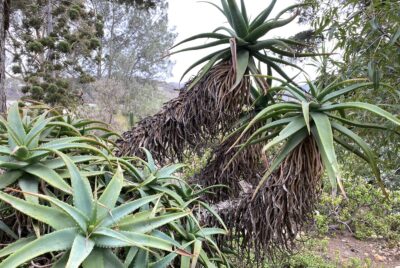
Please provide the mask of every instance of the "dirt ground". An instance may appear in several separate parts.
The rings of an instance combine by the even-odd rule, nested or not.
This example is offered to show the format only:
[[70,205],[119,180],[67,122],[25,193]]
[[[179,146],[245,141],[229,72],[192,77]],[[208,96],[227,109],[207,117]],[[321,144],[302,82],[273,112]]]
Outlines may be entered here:
[[363,260],[365,267],[378,268],[384,267],[385,268],[400,268],[400,245],[390,248],[385,245],[386,243],[378,240],[362,241],[356,239],[349,234],[343,234],[335,237],[331,237],[328,244],[327,258],[331,260],[340,260],[340,263],[346,263],[353,258],[357,258]]

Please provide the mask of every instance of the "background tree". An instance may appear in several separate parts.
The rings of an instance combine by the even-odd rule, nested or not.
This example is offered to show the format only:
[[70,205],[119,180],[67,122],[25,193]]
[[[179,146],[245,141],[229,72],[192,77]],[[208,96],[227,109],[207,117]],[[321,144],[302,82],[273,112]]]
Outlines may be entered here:
[[98,78],[104,78],[132,79],[136,78],[149,79],[164,79],[169,73],[171,66],[171,61],[165,57],[174,40],[176,35],[168,28],[168,3],[164,0],[158,2],[157,6],[146,8],[141,7],[141,5],[133,3],[119,3],[114,1],[100,0],[92,0],[91,2],[96,13],[101,16],[104,29],[104,35],[101,41],[101,50],[98,59],[99,60],[96,73]]
[[[167,90],[157,90],[168,85],[159,83],[171,75],[172,62],[166,56],[175,39],[176,35],[168,25],[168,3],[164,0],[155,2],[150,7],[140,2],[124,1],[91,0],[91,7],[102,19],[102,25],[104,32],[96,58],[96,67],[92,69],[92,74],[98,81],[85,87],[90,100],[99,107],[98,116],[102,116],[103,109],[110,109],[102,105],[109,105],[107,100],[102,97],[108,95],[105,91],[112,93],[115,89],[111,87],[100,88],[106,85],[114,85],[123,96],[114,105],[114,113],[103,119],[119,126],[119,130],[126,130],[126,121],[134,121],[151,113],[155,113],[166,99],[165,93],[170,94]],[[132,120],[125,120],[125,125],[115,121],[119,114]]]
[[8,29],[9,23],[9,17],[10,9],[9,11],[10,4],[10,0],[1,0],[0,3],[0,113],[5,113],[6,111],[6,105],[5,82],[5,51],[6,47],[5,46],[6,34]]
[[86,66],[93,60],[93,52],[99,47],[102,31],[102,27],[96,27],[100,18],[93,11],[88,9],[83,1],[76,0],[72,1],[50,1],[30,2],[23,6],[13,15],[8,42],[13,63],[11,67],[12,73],[21,75],[26,85],[21,90],[31,98],[54,105],[61,105],[67,107],[74,106],[81,96],[77,85],[93,81]]

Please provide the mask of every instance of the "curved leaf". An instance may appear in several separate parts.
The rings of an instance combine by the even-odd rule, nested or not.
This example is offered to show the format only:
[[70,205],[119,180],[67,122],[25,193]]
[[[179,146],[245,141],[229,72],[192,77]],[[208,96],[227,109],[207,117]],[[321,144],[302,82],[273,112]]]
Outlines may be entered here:
[[189,212],[180,212],[176,213],[168,214],[156,217],[150,216],[146,218],[142,219],[134,220],[134,215],[132,221],[129,222],[129,224],[121,225],[118,224],[118,226],[121,230],[130,231],[137,233],[147,233],[162,226],[174,221],[178,219],[186,216],[190,214]]
[[72,188],[73,194],[73,198],[74,206],[90,219],[94,208],[92,191],[90,185],[88,181],[85,177],[81,176],[79,169],[77,167],[68,156],[60,152],[56,152],[64,161],[68,170],[70,174]]
[[81,235],[77,235],[73,241],[68,261],[65,267],[68,268],[78,268],[81,264],[89,255],[92,251],[94,247],[95,243],[91,240]]
[[22,144],[24,140],[26,137],[26,132],[22,122],[19,110],[19,106],[18,102],[11,106],[8,112],[7,120],[9,128],[16,134],[16,139]]
[[23,170],[28,173],[37,177],[45,181],[49,184],[56,188],[61,190],[67,193],[72,193],[72,189],[70,185],[68,185],[60,175],[53,170],[42,164],[38,163],[37,163],[24,168]]
[[209,62],[204,66],[203,66],[198,75],[190,85],[187,90],[189,90],[199,82],[208,72],[214,65],[216,62],[222,58],[225,52],[222,52],[221,50],[221,52],[217,54],[209,60]]
[[249,20],[245,4],[244,0],[241,0],[241,13],[245,22],[246,26],[247,27],[249,23]]
[[388,197],[384,184],[381,178],[380,171],[379,169],[376,161],[376,157],[367,143],[361,138],[356,134],[349,129],[341,125],[334,122],[333,121],[332,126],[332,127],[341,133],[345,135],[355,142],[355,143],[359,145],[364,152],[368,160],[366,161],[369,163],[378,183],[386,197]]
[[174,165],[170,165],[163,167],[156,172],[155,175],[158,179],[166,178],[170,178],[172,174],[174,174],[178,170],[183,168],[187,166],[186,164],[172,164]]
[[249,61],[249,51],[247,50],[240,50],[237,54],[236,66],[235,67],[236,76],[234,85],[231,88],[231,90],[235,89],[242,81],[247,69]]
[[220,57],[222,57],[226,56],[230,54],[230,49],[225,49],[223,50],[217,51],[206,56],[197,61],[186,69],[182,76],[181,75],[180,81],[194,68],[202,63],[207,61],[208,60],[209,60],[215,56],[220,54]]
[[186,48],[179,50],[173,52],[168,55],[173,55],[179,53],[187,51],[198,50],[213,47],[224,44],[229,44],[229,38],[224,38],[226,39],[223,39],[204,44],[205,45],[200,45],[192,47]]
[[107,228],[101,228],[97,229],[94,233],[95,235],[94,239],[96,244],[103,247],[118,247],[135,246],[141,248],[145,250],[150,250],[146,248],[152,248],[159,249],[167,251],[172,251],[171,242],[152,236],[133,232],[123,231],[117,231]]
[[[315,124],[315,130],[313,133],[315,137],[318,137],[318,142],[317,140],[318,147],[321,153],[322,158],[325,163],[325,168],[329,168],[328,171],[331,169],[332,172],[328,172],[328,175],[330,175],[331,183],[335,192],[336,181],[339,186],[343,194],[345,194],[342,184],[341,185],[340,173],[334,146],[333,136],[331,124],[327,115],[320,113],[313,113],[312,111],[311,116]],[[327,161],[324,161],[325,155]]]
[[114,208],[117,201],[120,195],[121,190],[123,186],[123,182],[124,178],[123,175],[122,170],[119,165],[116,172],[116,173],[110,181],[100,197],[97,201],[97,220],[103,219],[107,214],[110,211]]
[[1,189],[5,188],[14,183],[23,175],[23,172],[18,170],[14,170],[16,171],[8,171],[0,175],[0,189]]
[[366,123],[357,121],[351,120],[338,116],[336,116],[332,114],[328,114],[328,116],[341,122],[351,126],[363,128],[377,129],[391,131],[395,132],[398,135],[400,135],[400,133],[383,125]]
[[281,27],[288,24],[294,20],[297,16],[297,14],[296,14],[291,17],[287,19],[282,20],[278,20],[268,21],[262,24],[253,30],[244,38],[246,41],[253,42],[257,40],[273,29]]
[[29,236],[31,237],[23,238],[19,238],[19,240],[17,236],[16,240],[17,238],[18,240],[13,243],[9,244],[0,250],[0,258],[7,256],[13,253],[18,250],[22,247],[35,240],[35,237],[33,236]]
[[399,119],[390,113],[386,111],[375,105],[369,104],[370,103],[356,102],[348,102],[344,103],[334,104],[322,105],[322,107],[318,110],[323,111],[328,111],[344,109],[361,109],[369,111],[382,117],[400,126],[400,119]]
[[336,98],[345,94],[359,89],[365,87],[371,86],[373,84],[371,83],[363,83],[361,84],[357,84],[345,87],[345,88],[338,90],[333,92],[325,91],[316,98],[323,103],[324,103]]
[[25,245],[8,257],[0,264],[0,268],[14,268],[36,257],[44,254],[49,252],[60,251],[65,250],[71,247],[75,237],[77,234],[77,229],[64,229],[47,234]]
[[107,227],[118,223],[122,218],[136,210],[142,206],[156,200],[157,199],[161,197],[161,195],[150,195],[152,196],[147,196],[124,204],[111,210],[105,218],[100,222],[98,226],[101,227]]
[[289,111],[294,110],[301,109],[301,106],[299,104],[291,103],[277,103],[279,104],[274,104],[267,107],[261,111],[249,122],[244,130],[235,143],[232,147],[236,146],[238,142],[242,139],[243,135],[256,123],[263,119],[265,119],[273,112],[278,111],[276,112],[285,111]]
[[265,9],[254,19],[250,25],[249,30],[251,32],[258,27],[264,23],[271,13],[277,1],[278,0],[272,0],[269,6]]
[[236,0],[227,0],[228,2],[229,9],[231,16],[232,21],[232,25],[238,36],[243,38],[244,37],[248,34],[248,28],[245,20],[236,2]]
[[19,180],[18,184],[24,195],[25,199],[26,200],[33,203],[39,203],[39,200],[37,196],[38,193],[39,181],[35,178],[26,175],[19,179]]
[[294,135],[301,130],[306,127],[306,124],[303,117],[300,116],[292,118],[291,122],[281,131],[280,132],[278,136],[276,137],[270,142],[263,147],[263,151],[266,151],[275,145],[289,138]]
[[42,199],[43,199],[51,203],[57,207],[61,210],[72,219],[76,222],[75,226],[77,225],[80,227],[82,231],[86,232],[88,223],[89,221],[89,217],[76,208],[64,202],[50,196],[44,195],[39,194],[38,196]]
[[[14,239],[14,240],[18,240],[19,238],[12,229],[5,224],[1,219],[0,222],[0,230],[6,234],[10,237]],[[1,249],[0,253],[1,255],[1,251],[2,251]]]
[[11,205],[15,209],[39,221],[49,225],[55,229],[58,230],[75,226],[76,223],[65,214],[57,209],[50,207],[32,203],[16,197],[0,192],[0,199],[5,202]]
[[310,120],[310,103],[308,102],[304,102],[303,100],[302,105],[302,109],[303,115],[307,128],[309,134],[311,133]]
[[220,39],[224,39],[229,38],[229,36],[221,34],[215,33],[203,33],[201,34],[195,35],[183,40],[176,44],[170,49],[172,49],[178,46],[187,42],[193,41],[193,40],[205,38]]

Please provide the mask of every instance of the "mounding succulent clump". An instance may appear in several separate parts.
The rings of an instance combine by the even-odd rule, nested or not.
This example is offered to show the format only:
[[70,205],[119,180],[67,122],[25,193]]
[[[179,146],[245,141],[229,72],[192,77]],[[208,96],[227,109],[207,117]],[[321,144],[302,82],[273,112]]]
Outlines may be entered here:
[[[207,189],[191,188],[174,174],[185,165],[177,164],[158,168],[150,153],[145,150],[147,161],[135,157],[119,158],[113,155],[114,143],[112,136],[119,136],[109,130],[103,122],[78,119],[68,115],[63,115],[39,103],[21,104],[16,103],[9,111],[7,118],[0,117],[0,166],[4,172],[0,177],[0,208],[2,213],[0,220],[0,268],[22,267],[26,265],[77,268],[104,267],[179,267],[187,268],[199,265],[206,267],[231,266],[226,253],[215,242],[215,236],[227,234],[226,227],[216,212],[207,203],[198,200]],[[202,212],[217,220],[224,228],[208,228],[205,223],[199,224],[200,216],[192,211],[202,207]]]

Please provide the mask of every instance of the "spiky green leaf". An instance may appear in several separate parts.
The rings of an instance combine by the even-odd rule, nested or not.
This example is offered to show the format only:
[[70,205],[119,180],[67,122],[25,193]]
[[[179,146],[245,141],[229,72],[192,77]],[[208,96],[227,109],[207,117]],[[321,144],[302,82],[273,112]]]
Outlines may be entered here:
[[68,268],[78,268],[81,264],[92,251],[95,245],[95,243],[90,239],[81,235],[77,235],[73,241],[68,261],[65,267]]
[[75,226],[76,223],[71,219],[64,213],[54,208],[37,204],[32,203],[16,197],[0,192],[0,199],[5,202],[11,205],[15,209],[39,221],[49,225],[55,229],[58,230]]
[[15,268],[24,263],[36,257],[44,254],[49,252],[60,251],[68,249],[71,247],[75,237],[77,234],[77,229],[71,228],[73,229],[65,229],[53,232],[45,235],[25,245],[8,257],[0,264],[0,268]]

